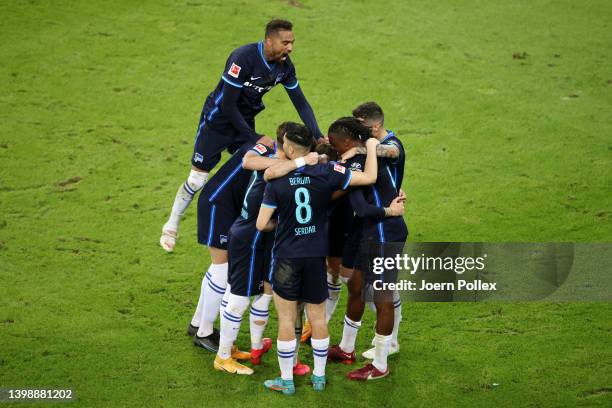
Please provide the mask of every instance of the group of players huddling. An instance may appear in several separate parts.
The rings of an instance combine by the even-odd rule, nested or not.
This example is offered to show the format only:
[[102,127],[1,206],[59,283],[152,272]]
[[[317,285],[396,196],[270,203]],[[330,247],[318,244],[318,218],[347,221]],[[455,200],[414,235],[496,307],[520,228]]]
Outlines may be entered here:
[[[282,376],[264,383],[266,388],[288,394],[295,393],[293,375],[307,375],[311,368],[298,360],[299,343],[310,337],[314,360],[311,378],[314,390],[323,390],[326,384],[325,369],[327,360],[351,364],[355,362],[355,343],[365,305],[366,291],[376,312],[376,330],[372,348],[362,354],[373,362],[346,374],[350,380],[370,380],[388,376],[387,356],[399,351],[397,335],[401,316],[401,303],[397,293],[371,290],[374,281],[393,277],[371,274],[367,253],[392,256],[402,248],[408,233],[403,217],[405,196],[400,189],[404,166],[404,148],[394,133],[385,129],[382,109],[374,102],[363,103],[353,110],[353,116],[340,118],[330,125],[326,138],[322,135],[310,106],[301,90],[290,57],[294,41],[291,22],[273,19],[266,25],[265,40],[240,47],[230,54],[217,88],[206,98],[196,136],[191,172],[176,194],[170,218],[163,227],[160,244],[168,252],[174,251],[180,220],[196,193],[201,191],[198,201],[198,241],[209,248],[211,263],[203,279],[198,304],[188,330],[196,345],[216,353],[213,368],[230,373],[250,375],[254,370],[237,360],[250,360],[252,365],[259,365],[262,357],[272,346],[272,339],[262,337],[268,321],[270,300],[274,299],[278,317],[277,354]],[[255,133],[255,116],[264,109],[262,97],[278,83],[283,85],[304,124],[285,122],[278,127],[275,139]],[[336,307],[342,284],[347,284],[349,294],[341,343],[330,347],[327,325]],[[243,317],[248,308],[252,351],[243,353],[234,346]],[[226,149],[232,154],[209,181],[208,176]],[[220,319],[220,332],[213,327],[218,315]],[[301,327],[304,308],[307,316],[306,324]]]

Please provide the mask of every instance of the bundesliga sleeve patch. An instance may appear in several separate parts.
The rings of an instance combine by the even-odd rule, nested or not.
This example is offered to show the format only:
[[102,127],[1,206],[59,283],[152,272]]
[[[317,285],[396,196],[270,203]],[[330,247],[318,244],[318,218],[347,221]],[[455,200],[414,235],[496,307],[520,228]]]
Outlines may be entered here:
[[334,170],[340,173],[345,174],[346,168],[343,166],[339,164],[335,164],[334,166]]
[[234,63],[233,62],[228,72],[229,75],[235,78],[238,78],[241,70],[241,67]]
[[267,148],[263,145],[259,144],[257,144],[252,148],[261,155],[265,154],[267,152]]

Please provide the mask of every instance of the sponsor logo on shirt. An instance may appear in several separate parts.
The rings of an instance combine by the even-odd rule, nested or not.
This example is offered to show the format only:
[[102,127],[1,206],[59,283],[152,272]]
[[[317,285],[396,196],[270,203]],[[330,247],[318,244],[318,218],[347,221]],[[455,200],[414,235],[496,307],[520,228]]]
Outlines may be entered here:
[[194,158],[194,162],[203,162],[203,158],[202,154],[196,153],[195,152]]
[[251,82],[250,81],[246,81],[245,83],[244,81],[244,86],[252,88],[258,92],[261,93],[266,92],[272,89],[274,85],[264,87],[255,85]]
[[229,75],[235,78],[238,78],[241,70],[241,67],[234,63],[233,62],[228,72]]
[[334,170],[340,173],[345,174],[345,172],[346,168],[343,166],[339,164],[335,164],[334,166]]
[[362,171],[362,167],[361,163],[356,162],[352,162],[350,166],[350,170],[355,171]]

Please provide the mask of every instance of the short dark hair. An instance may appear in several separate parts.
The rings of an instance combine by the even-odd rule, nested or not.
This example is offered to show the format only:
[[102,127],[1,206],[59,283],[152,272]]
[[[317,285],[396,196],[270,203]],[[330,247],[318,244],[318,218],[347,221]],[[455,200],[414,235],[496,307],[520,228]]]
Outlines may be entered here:
[[281,149],[284,143],[284,136],[288,131],[288,129],[292,129],[299,125],[298,123],[290,121],[285,121],[278,126],[276,131],[277,143],[277,144]]
[[293,26],[291,22],[286,20],[278,19],[274,19],[267,23],[265,31],[265,37],[267,38],[281,30],[288,31],[292,31]]
[[372,120],[377,121],[384,123],[384,114],[382,108],[375,102],[370,101],[359,105],[352,111],[352,115],[356,118],[361,118],[370,121]]
[[372,137],[371,130],[354,117],[342,117],[331,124],[327,133],[342,137],[347,137],[354,140],[365,142],[368,138]]
[[285,128],[285,137],[289,140],[296,144],[304,147],[311,148],[314,140],[310,131],[306,126],[293,122],[288,122]]

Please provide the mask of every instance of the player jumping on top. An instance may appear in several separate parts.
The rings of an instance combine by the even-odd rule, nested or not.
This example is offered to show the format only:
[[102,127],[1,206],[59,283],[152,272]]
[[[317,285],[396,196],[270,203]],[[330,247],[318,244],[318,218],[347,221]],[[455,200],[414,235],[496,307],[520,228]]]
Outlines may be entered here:
[[188,178],[178,189],[169,219],[163,226],[159,244],[168,252],[172,252],[175,246],[181,218],[196,193],[201,190],[208,179],[208,174],[219,162],[222,151],[226,149],[232,153],[245,143],[253,144],[257,142],[273,147],[272,138],[255,133],[255,116],[265,108],[261,98],[278,83],[283,85],[302,120],[317,139],[322,138],[312,109],[301,90],[294,67],[288,55],[293,51],[294,38],[292,22],[282,20],[273,20],[267,23],[264,40],[242,46],[233,51],[227,60],[225,69],[215,89],[207,98],[204,104],[196,134],[192,162],[192,168]]

